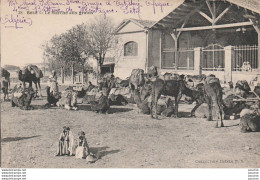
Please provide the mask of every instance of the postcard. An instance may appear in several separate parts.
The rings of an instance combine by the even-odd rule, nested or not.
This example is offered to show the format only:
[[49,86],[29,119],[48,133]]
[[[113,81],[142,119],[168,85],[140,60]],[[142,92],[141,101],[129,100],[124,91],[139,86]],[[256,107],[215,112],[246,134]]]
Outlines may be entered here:
[[260,109],[260,2],[256,0],[225,0],[221,1],[205,0],[1,0],[1,147],[1,168],[191,168],[260,168],[260,163]]

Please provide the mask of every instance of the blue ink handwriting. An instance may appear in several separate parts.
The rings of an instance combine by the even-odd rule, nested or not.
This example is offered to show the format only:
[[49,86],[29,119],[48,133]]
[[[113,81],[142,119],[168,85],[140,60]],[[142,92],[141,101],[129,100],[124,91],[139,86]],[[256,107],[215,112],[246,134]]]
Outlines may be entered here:
[[32,19],[30,18],[22,17],[18,15],[9,14],[11,15],[7,15],[3,18],[1,18],[1,25],[2,23],[5,27],[6,28],[13,28],[17,29],[22,28],[25,26],[31,26],[32,24]]

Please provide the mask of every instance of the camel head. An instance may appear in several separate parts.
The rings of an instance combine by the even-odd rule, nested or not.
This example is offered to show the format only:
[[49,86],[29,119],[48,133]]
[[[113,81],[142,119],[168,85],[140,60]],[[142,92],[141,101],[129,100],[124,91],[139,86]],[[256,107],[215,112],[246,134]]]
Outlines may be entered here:
[[24,89],[24,94],[34,96],[36,94],[32,87],[29,87]]
[[260,98],[260,86],[256,86],[254,89],[254,91]]
[[235,88],[237,94],[240,94],[249,93],[251,90],[247,81],[245,80],[240,80],[238,81],[237,82]]
[[152,66],[148,68],[148,74],[147,72],[149,78],[150,77],[158,76],[157,66],[156,68],[156,66]]

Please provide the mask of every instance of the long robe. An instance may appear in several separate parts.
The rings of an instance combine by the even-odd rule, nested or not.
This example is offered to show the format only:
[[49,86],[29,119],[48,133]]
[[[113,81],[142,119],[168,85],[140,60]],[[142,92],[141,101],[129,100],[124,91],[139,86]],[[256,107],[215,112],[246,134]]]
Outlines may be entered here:
[[76,150],[76,155],[75,153],[76,158],[82,159],[80,158],[86,158],[89,153],[89,148],[86,140],[85,138],[82,140],[78,140],[78,146]]
[[70,137],[72,136],[68,135],[71,133],[68,132],[64,133],[63,131],[60,135],[59,139],[59,143],[57,152],[57,156],[67,155],[71,155],[70,154],[69,148],[71,147],[70,142]]

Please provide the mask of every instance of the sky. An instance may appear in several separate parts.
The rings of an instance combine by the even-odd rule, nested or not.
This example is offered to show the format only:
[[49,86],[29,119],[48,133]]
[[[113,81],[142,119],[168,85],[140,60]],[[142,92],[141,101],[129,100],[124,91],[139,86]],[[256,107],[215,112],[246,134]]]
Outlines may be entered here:
[[[1,0],[1,66],[8,65],[6,64],[21,66],[30,63],[39,63],[43,62],[41,45],[45,42],[51,39],[52,36],[65,32],[75,25],[90,21],[94,16],[99,15],[104,16],[104,13],[98,13],[81,15],[77,14],[45,14],[45,11],[41,9],[46,6],[39,1],[47,2],[47,0],[16,0],[16,4],[14,0]],[[106,16],[113,18],[116,24],[119,24],[123,19],[132,18],[158,21],[172,11],[175,7],[179,5],[182,0],[101,0],[100,1],[94,0],[49,0],[53,4],[49,5],[59,8],[61,12],[72,11],[79,12],[79,7],[86,7],[95,9],[94,2],[98,3],[99,10],[109,10],[113,9],[113,13],[107,13]],[[27,14],[27,11],[32,12],[35,5],[42,10],[43,14],[38,13],[36,14]],[[127,4],[131,1],[132,3],[140,3],[141,7],[139,12],[135,9],[138,9],[138,5],[132,5]],[[85,2],[85,6],[76,2],[76,1]],[[15,21],[19,21],[16,26],[20,28],[15,28]],[[63,3],[60,6],[54,3]],[[110,5],[105,4],[109,1]],[[30,10],[23,9],[25,8]]]

